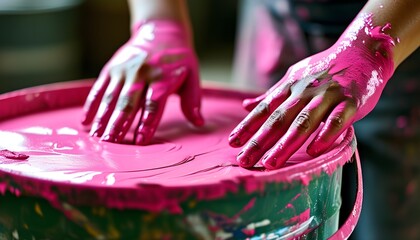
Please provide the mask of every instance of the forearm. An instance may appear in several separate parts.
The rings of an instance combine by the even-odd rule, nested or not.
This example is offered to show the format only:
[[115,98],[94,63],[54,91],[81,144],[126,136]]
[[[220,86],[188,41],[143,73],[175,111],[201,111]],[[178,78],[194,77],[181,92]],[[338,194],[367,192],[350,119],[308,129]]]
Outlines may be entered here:
[[398,1],[390,0],[369,0],[368,2],[362,10],[361,13],[365,13],[372,14],[373,25],[378,26],[384,26],[388,23],[391,24],[391,28],[385,32],[389,34],[395,39],[395,46],[393,49],[393,59],[395,68],[406,58],[419,47],[420,43],[420,1],[416,0],[402,0]]
[[152,20],[172,20],[181,23],[184,27],[188,35],[190,43],[192,43],[191,25],[186,2],[185,0],[128,0],[130,10],[131,20],[131,24],[132,28],[139,22],[143,21]]

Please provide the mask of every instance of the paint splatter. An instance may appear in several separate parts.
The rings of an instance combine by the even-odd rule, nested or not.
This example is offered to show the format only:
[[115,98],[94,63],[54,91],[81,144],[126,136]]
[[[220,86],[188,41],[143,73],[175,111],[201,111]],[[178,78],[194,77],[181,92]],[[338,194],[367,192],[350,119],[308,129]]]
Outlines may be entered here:
[[5,149],[4,150],[0,150],[0,157],[4,157],[8,159],[19,160],[25,160],[29,158],[29,156],[27,155],[15,152]]

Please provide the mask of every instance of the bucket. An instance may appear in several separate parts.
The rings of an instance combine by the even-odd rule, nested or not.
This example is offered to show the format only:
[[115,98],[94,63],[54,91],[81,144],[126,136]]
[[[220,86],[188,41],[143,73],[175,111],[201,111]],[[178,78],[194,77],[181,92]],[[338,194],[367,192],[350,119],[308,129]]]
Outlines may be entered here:
[[[360,213],[362,194],[360,166],[353,129],[348,129],[333,145],[330,151],[319,157],[312,158],[305,153],[306,145],[289,160],[286,167],[275,171],[267,171],[259,167],[245,169],[238,166],[235,160],[238,150],[228,146],[227,138],[231,130],[248,113],[240,107],[242,99],[252,94],[223,89],[207,88],[203,91],[203,113],[207,124],[202,128],[195,128],[187,124],[179,109],[179,100],[177,96],[170,96],[159,128],[150,146],[131,146],[132,130],[124,144],[105,143],[90,137],[79,124],[82,114],[81,107],[92,85],[92,81],[77,81],[35,87],[0,95],[0,202],[0,230],[7,239],[132,239],[327,239],[344,239],[351,234]],[[353,211],[346,223],[339,229],[338,223],[342,172],[342,166],[353,158],[358,165],[359,187]]]

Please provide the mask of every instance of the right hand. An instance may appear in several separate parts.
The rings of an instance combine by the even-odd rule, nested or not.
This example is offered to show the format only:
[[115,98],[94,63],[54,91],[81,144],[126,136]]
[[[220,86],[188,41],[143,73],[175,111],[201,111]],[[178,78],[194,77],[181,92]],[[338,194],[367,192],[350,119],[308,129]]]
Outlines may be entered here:
[[325,152],[343,132],[352,124],[367,115],[375,106],[387,82],[393,74],[394,68],[393,55],[394,39],[385,31],[389,31],[389,26],[372,26],[372,15],[362,15],[355,20],[353,24],[342,36],[335,45],[324,51],[303,60],[290,67],[285,76],[266,93],[254,99],[248,99],[244,101],[245,108],[252,111],[232,132],[229,139],[231,147],[243,147],[236,159],[242,167],[251,167],[260,161],[268,169],[277,169],[283,167],[285,163],[309,138],[319,127],[321,123],[325,123],[320,131],[309,145],[306,151],[309,155],[315,157]]

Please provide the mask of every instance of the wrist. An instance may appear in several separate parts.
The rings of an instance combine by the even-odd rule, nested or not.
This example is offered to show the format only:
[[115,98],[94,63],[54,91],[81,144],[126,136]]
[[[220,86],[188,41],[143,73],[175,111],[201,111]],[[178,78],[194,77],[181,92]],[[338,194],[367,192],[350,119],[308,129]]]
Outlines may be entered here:
[[382,26],[377,26],[373,25],[372,14],[367,14],[363,13],[356,17],[339,39],[337,43],[337,51],[347,52],[349,59],[354,60],[353,64],[357,64],[358,61],[363,62],[367,62],[368,60],[370,66],[376,67],[380,75],[385,82],[391,77],[395,69],[394,58],[395,41],[392,36],[388,32],[392,26],[389,23]]
[[179,23],[181,28],[185,31],[187,40],[192,43],[191,25],[188,12],[187,5],[185,0],[152,0],[154,1],[146,0],[128,0],[130,12],[131,24],[131,29],[134,34],[143,21],[143,23],[158,21],[163,21],[174,22]]
[[165,42],[169,44],[177,45],[181,44],[191,46],[191,42],[190,35],[188,30],[182,22],[174,20],[168,19],[151,19],[147,20],[141,20],[133,24],[131,30],[131,40],[134,45],[142,44],[140,40],[145,40],[151,42]]

